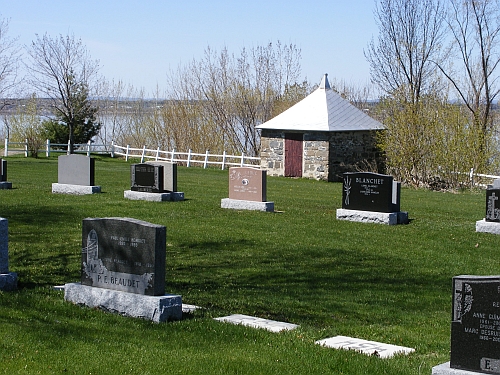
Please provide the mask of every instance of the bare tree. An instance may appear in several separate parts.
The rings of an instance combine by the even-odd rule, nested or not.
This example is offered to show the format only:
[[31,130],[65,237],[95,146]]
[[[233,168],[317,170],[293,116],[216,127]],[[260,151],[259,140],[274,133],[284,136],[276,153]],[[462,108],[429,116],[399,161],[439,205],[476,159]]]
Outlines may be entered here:
[[17,43],[17,38],[11,38],[8,36],[9,26],[9,20],[0,17],[0,111],[6,104],[7,96],[12,94],[12,93],[19,81],[18,70],[21,57],[21,49]]
[[432,61],[441,61],[440,53],[444,35],[444,9],[441,0],[380,0],[380,4],[375,7],[375,18],[379,28],[379,34],[377,44],[373,39],[365,52],[365,56],[370,64],[372,81],[385,93],[389,95],[405,92],[404,99],[411,103],[417,103],[422,94],[431,91],[434,82],[435,66]]
[[[89,103],[98,75],[99,64],[97,60],[92,60],[86,48],[81,41],[73,36],[61,36],[52,38],[46,34],[41,37],[36,34],[36,40],[32,42],[31,47],[28,51],[31,60],[28,68],[31,73],[30,83],[39,91],[39,95],[50,98],[54,109],[54,113],[58,120],[64,123],[68,129],[70,152],[73,152],[74,135],[77,128],[88,124],[95,119],[96,108]],[[99,123],[95,125],[100,127]]]
[[[451,51],[453,52],[449,65],[437,64],[440,69],[452,84],[461,99],[471,114],[471,122],[479,131],[480,141],[479,146],[481,152],[487,152],[488,146],[488,135],[494,122],[493,118],[492,105],[500,91],[500,87],[497,82],[500,59],[499,43],[500,39],[500,3],[496,0],[476,0],[470,1],[450,0],[450,9],[448,23],[452,38]],[[455,64],[458,60],[458,70]]]

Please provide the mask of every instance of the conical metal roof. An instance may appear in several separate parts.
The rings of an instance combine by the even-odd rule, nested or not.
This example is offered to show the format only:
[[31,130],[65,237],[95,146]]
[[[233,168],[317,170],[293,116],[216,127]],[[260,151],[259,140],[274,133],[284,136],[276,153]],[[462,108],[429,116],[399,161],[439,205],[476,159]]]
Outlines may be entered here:
[[331,89],[327,77],[326,73],[322,79],[320,86],[308,96],[285,111],[268,121],[256,127],[258,129],[270,129],[300,131],[349,131],[372,130],[384,129],[383,125],[354,106]]

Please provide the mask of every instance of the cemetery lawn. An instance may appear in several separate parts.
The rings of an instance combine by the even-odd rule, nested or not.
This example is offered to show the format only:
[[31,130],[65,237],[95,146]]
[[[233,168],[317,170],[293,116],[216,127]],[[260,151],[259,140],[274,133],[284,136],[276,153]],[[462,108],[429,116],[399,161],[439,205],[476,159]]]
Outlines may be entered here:
[[[186,201],[164,203],[125,200],[122,193],[130,188],[130,161],[96,156],[96,184],[101,186],[103,193],[89,196],[70,196],[51,193],[51,183],[57,181],[57,158],[8,157],[8,180],[13,183],[13,190],[0,190],[0,216],[9,219],[9,269],[19,275],[19,291],[0,293],[0,374],[327,374],[430,374],[433,366],[450,360],[451,278],[456,275],[499,275],[500,256],[498,235],[475,232],[475,222],[485,215],[485,191],[449,193],[402,189],[401,209],[409,212],[411,224],[395,226],[336,221],[336,209],[341,207],[342,185],[303,179],[268,177],[267,199],[275,203],[276,213],[220,209],[220,200],[228,195],[228,170],[178,167],[178,188],[185,193]],[[184,303],[204,307],[178,321],[158,324],[77,306],[63,301],[63,293],[52,286],[78,281],[80,276],[81,222],[86,217],[129,217],[167,226],[166,293],[181,294]],[[348,336],[415,348],[415,353],[390,359],[381,359],[349,351],[329,349],[313,344],[318,340],[338,335]],[[218,322],[212,319],[231,314],[243,314],[297,324],[299,328],[293,331],[276,333]]]

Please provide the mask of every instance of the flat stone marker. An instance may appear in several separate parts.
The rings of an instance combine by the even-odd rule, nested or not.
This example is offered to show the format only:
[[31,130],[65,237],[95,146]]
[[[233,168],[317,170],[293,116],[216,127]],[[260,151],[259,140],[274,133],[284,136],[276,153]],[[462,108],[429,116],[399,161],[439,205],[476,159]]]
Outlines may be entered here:
[[369,355],[375,355],[381,358],[390,358],[397,354],[408,354],[415,351],[415,349],[406,347],[382,343],[378,342],[343,336],[336,336],[334,337],[320,340],[315,343],[329,348],[353,350]]
[[215,320],[223,322],[231,323],[231,324],[248,326],[254,328],[265,329],[272,332],[280,332],[286,330],[292,330],[300,326],[289,323],[270,320],[265,319],[246,315],[239,314],[236,314],[224,317],[215,318]]

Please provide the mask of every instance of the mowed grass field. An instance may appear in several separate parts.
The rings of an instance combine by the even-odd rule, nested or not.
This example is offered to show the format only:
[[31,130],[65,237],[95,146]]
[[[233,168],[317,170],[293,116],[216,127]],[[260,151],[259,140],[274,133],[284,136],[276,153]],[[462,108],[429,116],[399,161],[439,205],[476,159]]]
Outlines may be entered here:
[[[70,196],[51,193],[51,183],[57,181],[57,159],[8,157],[8,178],[13,184],[13,190],[0,190],[0,216],[9,219],[9,270],[19,274],[19,290],[14,292],[0,292],[0,374],[399,374],[430,374],[433,366],[450,360],[451,277],[462,274],[495,275],[500,273],[500,236],[475,232],[475,222],[485,217],[485,191],[450,193],[402,189],[401,209],[409,212],[410,224],[395,226],[336,221],[336,209],[341,207],[342,184],[309,180],[268,177],[267,199],[275,203],[275,213],[220,209],[220,199],[228,197],[228,170],[178,167],[178,186],[187,199],[182,202],[149,202],[124,200],[122,193],[130,188],[130,161],[96,156],[96,184],[101,186],[103,193],[89,196]],[[52,286],[78,281],[80,277],[81,223],[86,217],[129,217],[167,226],[166,292],[182,295],[183,302],[204,308],[185,315],[182,321],[157,324],[81,307],[63,301],[63,292],[54,290]],[[329,349],[313,344],[317,340],[341,335],[415,348],[413,355],[382,359],[349,351]],[[218,322],[212,319],[231,314],[244,314],[297,324],[301,327],[290,332],[276,333]]]

